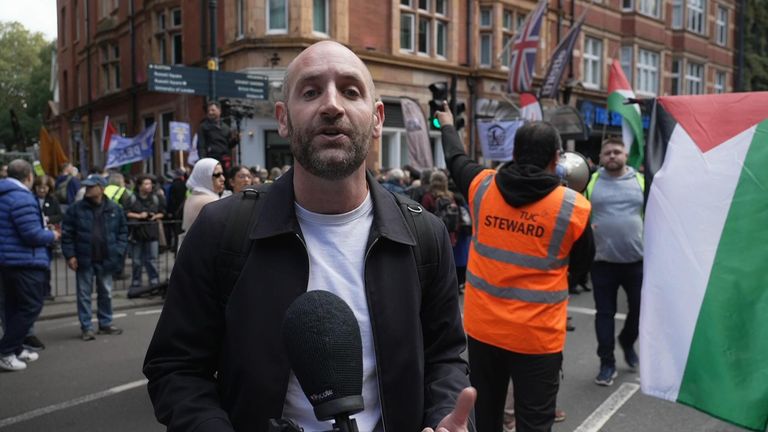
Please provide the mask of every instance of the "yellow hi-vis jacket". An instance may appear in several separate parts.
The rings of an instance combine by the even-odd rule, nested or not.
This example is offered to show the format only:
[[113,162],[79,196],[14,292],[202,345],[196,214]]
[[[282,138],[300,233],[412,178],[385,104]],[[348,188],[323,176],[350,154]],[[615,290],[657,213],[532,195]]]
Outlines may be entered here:
[[591,205],[582,195],[561,185],[540,200],[521,207],[513,207],[506,203],[495,182],[495,170],[484,170],[474,178],[469,188],[470,208],[474,227],[466,278],[465,310],[465,329],[468,335],[477,340],[512,352],[528,354],[544,354],[562,352],[565,343],[568,291],[567,275],[569,254],[574,243],[582,234],[588,222]]

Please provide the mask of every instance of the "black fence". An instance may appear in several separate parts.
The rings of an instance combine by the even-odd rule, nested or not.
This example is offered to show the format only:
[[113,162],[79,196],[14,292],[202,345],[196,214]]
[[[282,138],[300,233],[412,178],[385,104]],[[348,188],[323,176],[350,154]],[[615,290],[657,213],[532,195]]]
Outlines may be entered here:
[[[146,270],[142,267],[141,285],[139,289],[131,289],[133,264],[132,259],[132,248],[136,241],[129,240],[125,255],[122,271],[115,274],[113,278],[114,282],[113,291],[127,291],[127,297],[136,297],[150,295],[163,295],[167,286],[174,263],[178,244],[178,234],[181,230],[181,220],[163,220],[155,222],[129,222],[129,232],[135,227],[140,225],[159,224],[160,235],[157,258],[152,260],[158,272],[158,281],[152,284]],[[54,297],[61,296],[75,295],[77,290],[76,273],[67,266],[66,260],[61,251],[60,245],[56,244],[53,249],[51,264],[51,291],[50,295]]]

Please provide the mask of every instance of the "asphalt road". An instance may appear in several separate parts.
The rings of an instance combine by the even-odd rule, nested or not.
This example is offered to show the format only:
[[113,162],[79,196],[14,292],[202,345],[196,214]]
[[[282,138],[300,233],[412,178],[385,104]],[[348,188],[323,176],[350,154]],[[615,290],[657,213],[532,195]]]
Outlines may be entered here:
[[[37,334],[49,347],[41,353],[41,358],[24,372],[0,373],[0,432],[61,431],[149,432],[165,430],[154,419],[141,369],[144,354],[159,314],[159,307],[124,311],[116,315],[115,323],[126,330],[121,336],[99,336],[93,342],[81,342],[76,317],[39,322],[37,326]],[[638,373],[628,370],[618,353],[619,376],[612,387],[600,387],[593,383],[598,367],[591,309],[593,305],[591,293],[585,293],[572,297],[570,309],[577,330],[568,334],[564,364],[564,380],[561,386],[558,405],[568,413],[565,422],[554,425],[554,431],[607,432],[673,431],[686,432],[734,432],[743,430],[709,417],[690,408],[642,395],[639,390]],[[616,328],[624,324],[620,319]]]

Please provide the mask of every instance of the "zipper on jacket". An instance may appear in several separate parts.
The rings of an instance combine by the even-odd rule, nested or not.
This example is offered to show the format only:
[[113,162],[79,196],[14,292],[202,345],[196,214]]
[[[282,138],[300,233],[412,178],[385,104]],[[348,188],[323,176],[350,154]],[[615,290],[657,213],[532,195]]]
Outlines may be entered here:
[[373,310],[368,293],[368,274],[365,268],[367,268],[367,261],[371,251],[374,246],[378,241],[380,237],[376,236],[373,240],[368,248],[364,257],[364,277],[366,297],[366,302],[368,306],[373,340],[374,344],[374,349],[376,361],[376,368],[378,387],[378,392],[380,401],[382,430],[386,432],[386,422],[384,400],[382,390],[383,386],[381,376],[379,351],[377,348],[377,334],[372,316],[372,312]]

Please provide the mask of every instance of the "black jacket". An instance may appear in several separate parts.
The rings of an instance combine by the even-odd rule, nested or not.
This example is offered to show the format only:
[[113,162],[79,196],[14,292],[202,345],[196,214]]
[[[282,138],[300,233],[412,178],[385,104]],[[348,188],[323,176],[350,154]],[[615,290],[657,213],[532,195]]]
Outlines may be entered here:
[[[166,302],[145,360],[144,372],[149,380],[148,388],[158,419],[172,431],[266,431],[268,419],[281,417],[290,371],[279,333],[284,313],[293,300],[306,291],[309,276],[308,257],[294,209],[293,174],[292,170],[274,183],[262,205],[264,209],[249,236],[254,242],[240,277],[224,309],[221,305],[215,261],[228,213],[238,200],[226,198],[207,205],[189,231],[175,263]],[[466,347],[458,303],[456,275],[448,235],[440,219],[427,215],[437,240],[439,254],[433,280],[421,290],[413,252],[416,236],[411,232],[393,196],[368,175],[368,182],[374,206],[374,219],[368,241],[364,276],[374,340],[384,426],[388,432],[420,431],[425,425],[433,427],[452,410],[459,392],[469,385],[467,363],[459,357]]]
[[220,121],[216,121],[206,118],[201,122],[198,133],[198,157],[203,158],[208,157],[216,159],[220,161],[223,155],[229,154],[230,150],[238,143],[230,137],[231,133],[230,127]]
[[[495,182],[507,204],[517,207],[540,200],[561,184],[559,180],[555,175],[532,165],[521,165],[511,161],[500,168],[495,178]],[[442,135],[442,142],[447,166],[458,189],[465,197],[469,198],[469,189],[473,179],[485,168],[467,156],[454,127],[449,125],[441,127]],[[595,249],[593,235],[590,224],[587,224],[581,236],[574,242],[569,258],[569,272],[576,274],[584,274],[588,272],[594,259]]]

